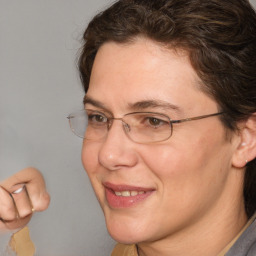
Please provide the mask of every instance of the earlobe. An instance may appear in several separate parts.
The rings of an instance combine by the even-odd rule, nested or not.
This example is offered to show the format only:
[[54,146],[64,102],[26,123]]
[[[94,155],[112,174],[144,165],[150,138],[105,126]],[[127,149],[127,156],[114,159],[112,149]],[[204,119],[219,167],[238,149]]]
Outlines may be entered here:
[[254,113],[243,123],[243,127],[241,129],[239,133],[240,137],[240,142],[237,147],[233,155],[232,162],[233,166],[237,168],[241,168],[245,167],[246,164],[256,158],[256,113]]

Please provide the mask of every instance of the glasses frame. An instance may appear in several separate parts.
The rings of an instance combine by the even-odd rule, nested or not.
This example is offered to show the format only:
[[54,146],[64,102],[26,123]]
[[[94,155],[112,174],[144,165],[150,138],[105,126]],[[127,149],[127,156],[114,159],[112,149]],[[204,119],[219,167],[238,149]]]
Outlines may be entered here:
[[[173,131],[173,124],[181,123],[186,122],[198,120],[207,118],[224,114],[224,112],[218,112],[210,114],[192,117],[181,119],[176,120],[172,120],[168,115],[156,112],[131,112],[126,114],[122,117],[118,118],[112,117],[108,117],[104,114],[99,111],[97,111],[106,117],[108,121],[107,124],[108,124],[107,128],[108,130],[111,128],[112,122],[110,124],[109,120],[117,120],[122,121],[125,134],[126,134],[129,139],[136,143],[143,144],[147,144],[160,142],[168,140],[172,135]],[[168,138],[162,140],[150,142],[138,142],[133,140],[129,135],[129,124],[128,124],[122,119],[126,116],[132,115],[134,114],[155,114],[163,116],[167,119],[169,120],[170,128],[171,132]],[[75,135],[81,138],[86,139],[84,136],[81,136],[74,131],[76,130],[72,127],[71,120],[71,119],[77,117],[78,113],[82,113],[82,112],[86,114],[86,111],[91,110],[89,111],[94,111],[96,110],[87,109],[83,109],[85,110],[78,111],[71,114],[66,118],[69,120],[69,124],[72,131]]]

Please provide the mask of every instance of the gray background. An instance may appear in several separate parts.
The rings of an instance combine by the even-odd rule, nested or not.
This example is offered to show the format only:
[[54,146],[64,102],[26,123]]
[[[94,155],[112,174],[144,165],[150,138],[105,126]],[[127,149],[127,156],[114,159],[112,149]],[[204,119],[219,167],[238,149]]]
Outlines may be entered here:
[[44,175],[52,198],[50,207],[46,212],[36,214],[30,224],[31,236],[37,248],[37,256],[101,256],[109,255],[114,243],[108,235],[105,227],[103,215],[94,195],[80,160],[80,155],[82,140],[74,136],[70,130],[66,116],[73,111],[82,109],[83,92],[76,69],[76,58],[83,30],[90,19],[97,12],[106,6],[111,1],[101,0],[0,0],[0,128],[0,180],[27,166],[36,166]]
[[[66,116],[71,112],[82,108],[83,93],[76,68],[76,57],[80,44],[79,40],[87,23],[94,14],[109,4],[111,0],[0,0],[0,128],[0,180],[27,166],[34,166],[40,169],[46,178],[48,189],[52,198],[50,208],[44,213],[37,213],[29,225],[32,239],[37,246],[37,256],[102,256],[109,255],[114,243],[109,237],[105,228],[103,215],[99,207],[80,161],[80,153],[82,140],[76,137],[70,132]],[[0,247],[3,246],[4,237],[0,237]],[[256,0],[251,1],[256,7]]]

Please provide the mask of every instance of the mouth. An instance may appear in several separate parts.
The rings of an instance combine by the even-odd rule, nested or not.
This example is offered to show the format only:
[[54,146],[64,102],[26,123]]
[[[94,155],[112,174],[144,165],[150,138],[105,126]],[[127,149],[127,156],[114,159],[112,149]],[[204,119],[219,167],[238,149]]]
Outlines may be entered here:
[[105,189],[105,194],[108,205],[112,208],[127,208],[136,206],[138,203],[143,201],[147,199],[155,190],[151,188],[147,188],[137,187],[126,185],[115,185],[107,182],[103,184]]
[[145,191],[114,191],[115,195],[118,196],[127,197],[140,195],[146,193]]

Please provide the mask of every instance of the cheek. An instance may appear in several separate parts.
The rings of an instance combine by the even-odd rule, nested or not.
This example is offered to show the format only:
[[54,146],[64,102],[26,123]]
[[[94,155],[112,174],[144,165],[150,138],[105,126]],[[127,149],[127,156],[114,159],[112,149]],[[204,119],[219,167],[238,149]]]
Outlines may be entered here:
[[[197,149],[190,150],[190,147],[179,147],[164,146],[152,148],[152,149],[145,152],[143,160],[152,173],[157,184],[158,194],[158,206],[156,211],[155,218],[163,219],[175,227],[179,227],[193,221],[204,212],[206,212],[214,202],[220,193],[223,181],[226,177],[219,175],[217,182],[212,182],[216,175],[215,168],[217,168],[215,160],[209,161],[209,156],[211,153],[208,148],[203,145],[197,144]],[[188,208],[190,212],[188,215]],[[151,155],[153,157],[147,157]]]
[[90,179],[95,174],[97,170],[98,158],[98,149],[94,142],[92,143],[84,141],[82,149],[82,153],[81,155],[82,161],[84,168],[88,175]]
[[141,154],[143,161],[154,174],[164,183],[168,181],[173,179],[174,177],[178,178],[179,177],[185,176],[189,173],[191,173],[194,165],[202,159],[199,153],[195,156],[188,148],[183,147],[177,147],[166,145],[160,145],[152,148],[147,149]]
[[85,170],[89,178],[94,191],[97,198],[101,206],[103,205],[104,191],[101,185],[101,183],[99,177],[100,173],[99,172],[100,168],[98,164],[98,148],[97,143],[93,143],[88,141],[83,143],[82,153],[81,158],[82,156],[82,162]]
[[[224,141],[207,138],[199,137],[198,138],[190,141],[179,141],[178,143],[174,139],[171,144],[155,146],[146,150],[141,155],[144,162],[158,180],[159,186],[165,194],[172,194],[179,193],[181,197],[190,197],[190,195],[200,193],[199,188],[207,190],[209,186],[215,178],[224,179],[226,174],[222,172],[223,166],[228,162],[227,155],[228,155],[227,148],[223,142]],[[222,183],[222,180],[216,180],[216,183]]]
[[170,211],[169,207],[173,207],[178,210],[181,210],[182,205],[180,205],[180,202],[185,202],[181,198],[187,198],[194,191],[193,187],[194,187],[193,175],[194,169],[193,167],[194,163],[190,161],[188,161],[185,156],[189,153],[180,149],[166,145],[161,145],[158,147],[156,146],[150,150],[145,151],[143,155],[141,153],[144,162],[148,169],[154,177],[153,180],[156,181],[157,190],[162,202],[158,202],[166,209],[164,210],[168,212]]

